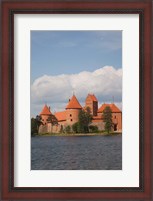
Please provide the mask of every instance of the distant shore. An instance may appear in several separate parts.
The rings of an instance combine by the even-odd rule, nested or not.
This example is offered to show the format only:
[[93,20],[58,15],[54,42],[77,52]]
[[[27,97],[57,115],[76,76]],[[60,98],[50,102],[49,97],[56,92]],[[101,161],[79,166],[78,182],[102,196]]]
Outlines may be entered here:
[[109,134],[105,132],[101,132],[103,133],[47,133],[43,134],[41,133],[33,136],[43,136],[41,137],[46,136],[108,136],[119,135],[123,134],[121,132],[117,132],[109,133]]

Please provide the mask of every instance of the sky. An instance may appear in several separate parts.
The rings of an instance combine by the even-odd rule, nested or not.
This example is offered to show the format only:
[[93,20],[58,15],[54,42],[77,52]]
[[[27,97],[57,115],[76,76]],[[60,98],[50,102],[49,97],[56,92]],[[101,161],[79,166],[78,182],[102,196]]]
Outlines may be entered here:
[[122,105],[122,31],[31,31],[31,116],[35,116],[40,113],[44,104],[47,103],[51,108],[52,112],[55,112],[64,110],[68,100],[74,93],[77,97],[83,107],[85,99],[88,93],[94,93],[99,101],[99,106],[105,102],[110,102],[114,101],[121,109]]

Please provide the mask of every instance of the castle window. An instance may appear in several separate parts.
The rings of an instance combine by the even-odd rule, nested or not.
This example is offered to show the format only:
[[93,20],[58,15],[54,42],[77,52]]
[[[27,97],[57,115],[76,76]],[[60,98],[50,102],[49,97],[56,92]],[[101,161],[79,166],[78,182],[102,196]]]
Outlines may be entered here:
[[71,120],[72,122],[72,119]]
[[116,115],[114,118],[116,119]]
[[72,114],[70,114],[70,117],[72,117]]

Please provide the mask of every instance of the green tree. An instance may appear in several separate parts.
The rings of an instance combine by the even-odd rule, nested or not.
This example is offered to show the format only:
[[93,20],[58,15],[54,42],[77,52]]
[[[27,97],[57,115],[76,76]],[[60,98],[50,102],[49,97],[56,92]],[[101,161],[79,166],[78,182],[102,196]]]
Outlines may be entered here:
[[86,109],[86,111],[82,110],[79,112],[79,122],[78,120],[79,123],[78,128],[79,126],[79,131],[82,132],[88,133],[89,131],[89,126],[92,120],[92,115],[91,115],[89,110]]
[[98,133],[98,127],[95,125],[91,125],[89,126],[90,132],[96,133],[97,131]]
[[72,127],[73,132],[78,133],[80,132],[80,129],[79,122],[77,122],[73,124]]
[[87,106],[86,109],[85,109],[88,114],[91,114],[91,108]]
[[35,119],[36,119],[37,129],[38,131],[41,124],[42,124],[42,120],[41,116],[37,115]]
[[37,127],[36,120],[35,118],[31,118],[31,135],[33,135],[37,133],[38,133]]
[[48,117],[47,122],[53,124],[51,125],[56,125],[58,122],[57,117],[56,119],[55,115],[52,114]]
[[31,118],[31,135],[38,134],[39,128],[39,126],[43,123],[41,121],[41,117],[37,115],[36,118]]
[[52,124],[51,129],[51,133],[52,133],[52,129],[53,127],[52,126],[58,124],[58,121],[56,117],[54,117],[56,116],[52,114],[48,117],[47,122]]
[[108,106],[107,105],[103,111],[102,117],[105,124],[105,129],[107,132],[108,134],[110,132],[113,124],[112,121],[112,111],[110,107]]
[[64,133],[63,132],[64,128],[63,130],[63,125],[61,125],[60,129],[60,133]]
[[66,133],[70,133],[71,129],[71,127],[69,125],[65,127],[65,131]]

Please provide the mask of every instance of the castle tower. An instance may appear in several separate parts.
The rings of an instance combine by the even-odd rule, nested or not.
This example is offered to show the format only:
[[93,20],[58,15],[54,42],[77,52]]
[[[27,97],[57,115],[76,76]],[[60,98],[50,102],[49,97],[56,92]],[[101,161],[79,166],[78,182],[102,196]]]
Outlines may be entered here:
[[89,107],[92,115],[95,116],[97,116],[98,106],[98,101],[94,94],[88,94],[85,101],[85,108]]
[[66,109],[66,124],[68,125],[72,125],[77,122],[78,122],[78,116],[81,109],[82,111],[82,107],[77,99],[75,95],[73,95],[71,99],[69,101],[65,109]]
[[49,107],[45,104],[40,114],[40,115],[42,119],[42,123],[44,124],[48,123],[47,122],[48,117],[52,114],[50,110],[50,107]]

